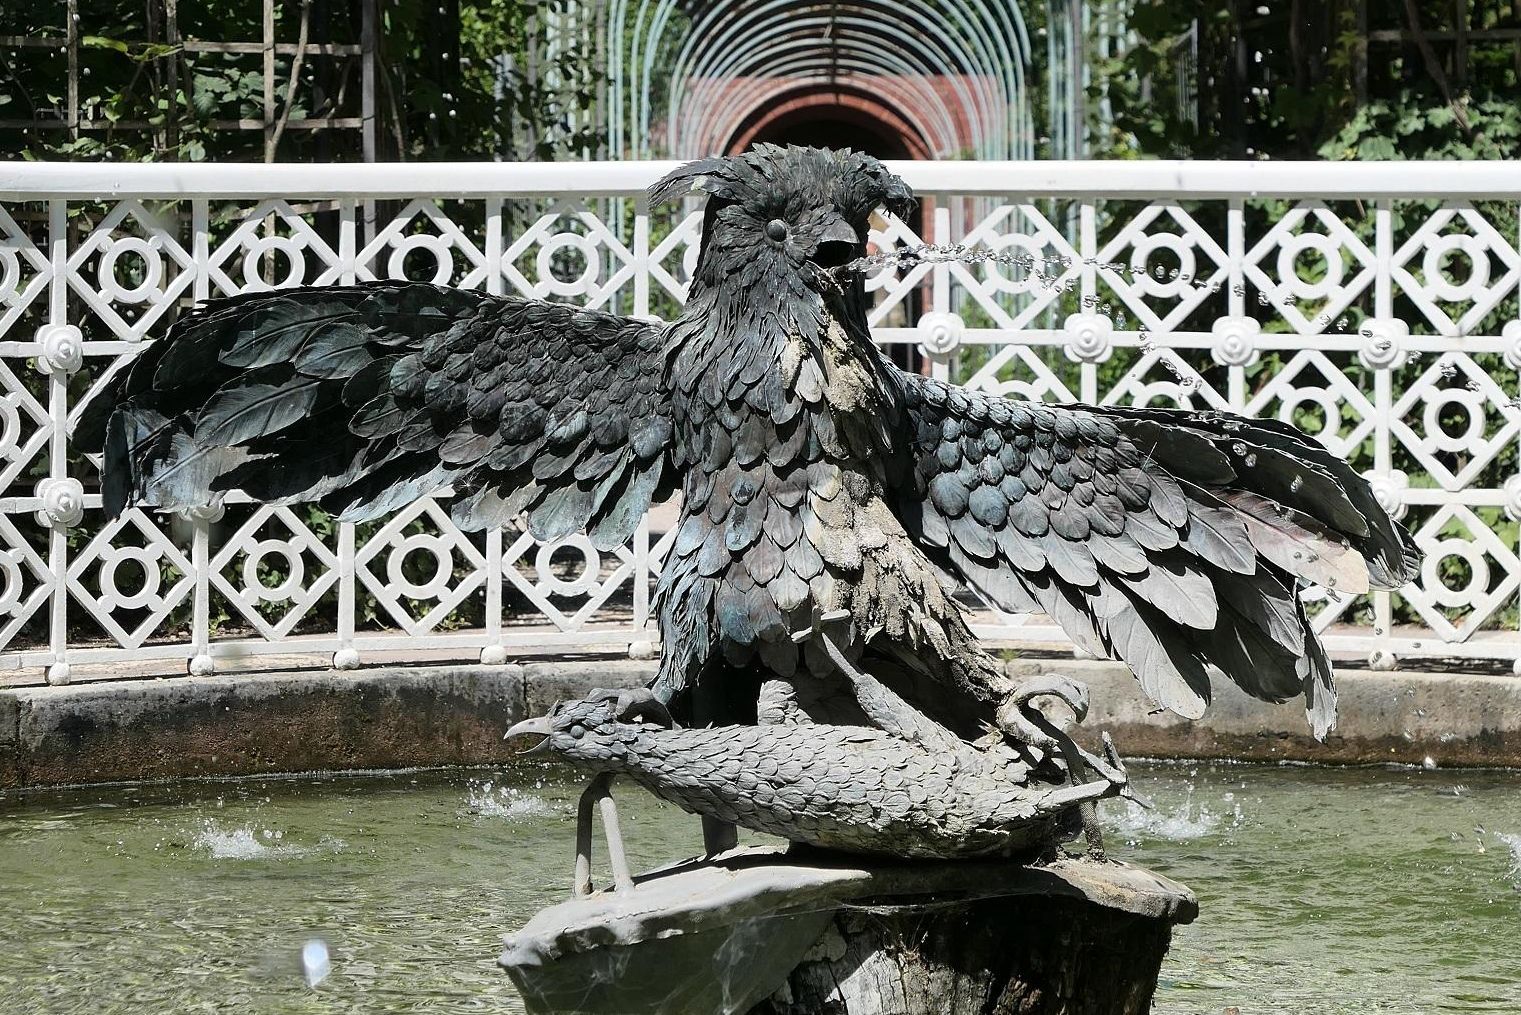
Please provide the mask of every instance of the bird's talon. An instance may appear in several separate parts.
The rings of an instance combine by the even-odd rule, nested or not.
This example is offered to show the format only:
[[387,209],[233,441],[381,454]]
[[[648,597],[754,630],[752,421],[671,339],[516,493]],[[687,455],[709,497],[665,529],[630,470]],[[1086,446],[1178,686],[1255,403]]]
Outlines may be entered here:
[[674,728],[675,723],[666,705],[647,688],[624,689],[617,695],[614,706],[617,719],[622,722],[644,721],[669,729]]

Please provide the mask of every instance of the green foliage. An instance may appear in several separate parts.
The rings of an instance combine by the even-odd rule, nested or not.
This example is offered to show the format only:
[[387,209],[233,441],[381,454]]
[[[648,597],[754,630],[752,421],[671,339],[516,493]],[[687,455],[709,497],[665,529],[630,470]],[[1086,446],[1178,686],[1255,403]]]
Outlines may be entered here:
[[1460,160],[1521,158],[1521,110],[1513,100],[1462,95],[1456,106],[1439,98],[1405,89],[1390,101],[1381,99],[1368,102],[1319,147],[1321,157],[1337,160],[1445,159]]
[[[1510,0],[1472,0],[1456,7],[1446,0],[1414,0],[1415,23],[1406,4],[1366,5],[1366,29],[1383,35],[1370,43],[1359,32],[1358,1],[1217,3],[1212,0],[1135,0],[1128,17],[1129,38],[1107,57],[1095,43],[1089,99],[1094,153],[1105,157],[1439,159],[1514,158],[1521,143],[1521,118],[1517,111],[1518,70],[1510,44],[1473,42],[1461,58],[1453,43],[1455,10],[1473,31],[1510,25],[1515,16]],[[1404,33],[1400,42],[1387,41],[1396,30]]]
[[[0,34],[58,38],[59,48],[0,49],[0,106],[6,119],[41,119],[58,127],[0,130],[0,147],[31,159],[154,161],[260,161],[265,159],[263,54],[194,52],[167,40],[156,2],[136,6],[79,0],[79,131],[61,129],[70,116],[61,2],[52,12],[16,11],[0,3]],[[603,134],[594,110],[601,81],[589,28],[579,41],[545,54],[539,17],[572,17],[567,0],[527,3],[510,0],[384,0],[379,9],[376,74],[377,156],[382,159],[554,159],[599,150]],[[320,43],[354,44],[361,38],[359,5],[316,3],[312,0],[276,0],[274,37],[283,45],[308,43],[300,57],[279,53],[274,74],[275,123],[330,117],[353,119],[361,114],[361,59],[353,55],[327,56],[314,49]],[[257,42],[263,38],[262,5],[238,0],[212,0],[179,8],[181,37],[216,42]],[[279,133],[278,161],[342,161],[362,158],[362,136],[356,128],[290,129]],[[234,121],[253,122],[256,129],[230,129]]]

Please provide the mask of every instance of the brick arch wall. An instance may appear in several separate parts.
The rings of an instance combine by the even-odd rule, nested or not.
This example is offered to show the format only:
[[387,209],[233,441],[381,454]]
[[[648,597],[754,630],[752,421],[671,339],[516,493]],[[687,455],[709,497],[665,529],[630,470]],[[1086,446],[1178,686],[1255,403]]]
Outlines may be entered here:
[[762,104],[739,119],[723,149],[729,153],[740,153],[756,142],[813,141],[815,132],[831,126],[843,127],[842,134],[857,141],[851,145],[881,158],[898,159],[930,159],[933,153],[918,128],[893,105],[875,96],[837,87],[810,86]]

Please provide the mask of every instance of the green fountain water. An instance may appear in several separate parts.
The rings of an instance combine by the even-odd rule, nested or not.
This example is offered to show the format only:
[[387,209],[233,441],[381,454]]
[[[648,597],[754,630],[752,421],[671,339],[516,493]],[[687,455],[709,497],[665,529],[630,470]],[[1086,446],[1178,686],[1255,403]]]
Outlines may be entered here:
[[[447,1013],[522,1011],[509,982],[495,965],[501,934],[569,891],[576,785],[548,770],[507,780],[481,770],[139,786],[0,796],[0,1010],[9,1013]],[[1331,1015],[1521,1012],[1521,775],[1491,772],[1356,770],[1203,765],[1143,767],[1135,781],[1159,805],[1153,813],[1107,804],[1111,851],[1190,885],[1202,904],[1200,921],[1179,931],[1163,969],[1155,1010],[1166,1015],[1225,1012]],[[630,787],[621,793],[626,838],[635,862],[648,867],[697,851],[697,821]]]

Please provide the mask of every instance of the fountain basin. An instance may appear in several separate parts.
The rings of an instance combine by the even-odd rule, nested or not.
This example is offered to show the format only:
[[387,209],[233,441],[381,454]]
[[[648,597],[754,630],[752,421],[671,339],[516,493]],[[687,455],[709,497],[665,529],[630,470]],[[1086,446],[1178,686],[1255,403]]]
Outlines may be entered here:
[[[1193,894],[1174,881],[1121,862],[1070,859],[1034,865],[1007,862],[904,862],[752,847],[706,861],[689,861],[643,874],[631,890],[570,899],[541,911],[508,939],[500,960],[534,1015],[673,1015],[789,1011],[797,996],[832,990],[827,1001],[857,1012],[833,967],[848,960],[849,972],[872,1006],[895,990],[875,980],[927,980],[936,984],[910,1012],[976,1012],[1057,965],[1073,996],[1042,987],[1021,1011],[1096,1010],[1118,997],[1149,1000],[1172,925],[1191,922],[1199,910]],[[968,948],[989,935],[984,920],[1045,925],[1050,934],[1034,934],[1025,948],[999,952],[990,968],[943,976],[944,963],[923,948],[911,958],[880,943],[863,955],[859,941],[900,918],[933,911],[939,920],[965,921],[950,937],[965,935]],[[1078,975],[1096,951],[1114,952],[1114,933],[1128,935],[1127,961],[1103,978]],[[877,910],[887,919],[865,925],[839,916]]]
[[[202,780],[0,793],[0,993],[2,1010],[50,1015],[136,1010],[301,1015],[419,1015],[425,1011],[523,1013],[523,1001],[497,963],[502,933],[570,895],[576,802],[584,784],[555,769],[515,769]],[[1500,771],[1202,764],[1132,764],[1136,788],[1158,804],[1151,813],[1107,802],[1101,812],[1110,854],[1183,882],[1199,896],[1201,916],[1175,930],[1153,1003],[1154,1015],[1216,1015],[1232,1006],[1255,1015],[1512,1015],[1521,1010],[1521,957],[1514,940],[1521,909],[1521,773]],[[701,849],[696,820],[631,786],[616,789],[630,860],[641,870]],[[301,948],[316,937],[328,943],[332,972],[314,989],[302,977]]]

